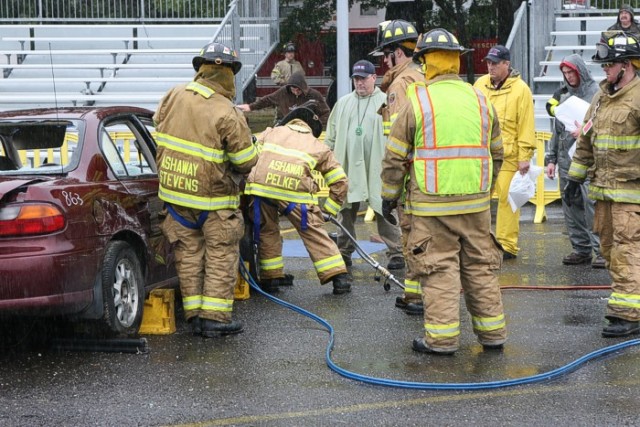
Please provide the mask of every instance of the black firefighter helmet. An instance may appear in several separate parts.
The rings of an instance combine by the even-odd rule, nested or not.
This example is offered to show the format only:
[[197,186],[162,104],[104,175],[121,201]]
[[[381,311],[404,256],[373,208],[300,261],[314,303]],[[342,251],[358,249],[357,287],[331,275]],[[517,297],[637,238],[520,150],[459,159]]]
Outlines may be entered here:
[[321,135],[323,125],[315,111],[316,107],[316,101],[310,100],[290,111],[287,115],[277,122],[276,126],[283,126],[295,119],[299,119],[305,122],[311,128],[313,136],[317,138]]
[[234,49],[226,46],[220,43],[212,42],[204,46],[201,50],[198,56],[195,56],[192,61],[192,64],[196,72],[197,72],[203,63],[209,63],[228,66],[232,68],[234,74],[237,74],[240,70],[242,66],[237,53]]

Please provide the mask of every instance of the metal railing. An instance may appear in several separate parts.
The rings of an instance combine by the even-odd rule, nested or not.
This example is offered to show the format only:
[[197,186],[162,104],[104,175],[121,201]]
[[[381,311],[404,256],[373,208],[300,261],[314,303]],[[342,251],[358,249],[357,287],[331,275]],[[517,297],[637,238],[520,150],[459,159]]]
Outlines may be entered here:
[[582,10],[587,11],[592,9],[607,10],[617,10],[624,4],[629,5],[635,9],[640,7],[640,0],[562,0],[562,8],[565,10],[574,10],[578,11]]
[[219,21],[226,13],[229,7],[230,0],[94,0],[90,1],[66,0],[0,0],[0,22],[21,23],[41,22],[66,24],[72,22],[81,22],[85,23],[96,22],[163,22],[181,20],[190,22],[209,21],[217,17]]

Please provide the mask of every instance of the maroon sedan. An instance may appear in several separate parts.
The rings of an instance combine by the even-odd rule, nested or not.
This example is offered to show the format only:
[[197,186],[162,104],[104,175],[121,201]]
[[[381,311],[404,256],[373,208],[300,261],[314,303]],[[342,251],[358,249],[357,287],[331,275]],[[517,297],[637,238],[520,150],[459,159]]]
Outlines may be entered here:
[[17,315],[42,316],[62,316],[74,319],[96,319],[110,333],[120,335],[134,334],[141,324],[145,293],[152,288],[177,284],[176,272],[160,229],[162,204],[157,195],[158,181],[155,161],[156,145],[153,136],[152,111],[133,107],[77,108],[26,110],[0,113],[0,317]]

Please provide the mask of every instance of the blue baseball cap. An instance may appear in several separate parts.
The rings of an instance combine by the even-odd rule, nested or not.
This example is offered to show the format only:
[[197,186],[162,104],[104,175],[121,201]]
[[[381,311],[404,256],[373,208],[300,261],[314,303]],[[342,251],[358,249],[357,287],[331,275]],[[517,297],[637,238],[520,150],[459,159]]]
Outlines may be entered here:
[[352,73],[351,77],[368,77],[371,75],[376,73],[374,65],[370,62],[366,60],[360,60],[353,65]]

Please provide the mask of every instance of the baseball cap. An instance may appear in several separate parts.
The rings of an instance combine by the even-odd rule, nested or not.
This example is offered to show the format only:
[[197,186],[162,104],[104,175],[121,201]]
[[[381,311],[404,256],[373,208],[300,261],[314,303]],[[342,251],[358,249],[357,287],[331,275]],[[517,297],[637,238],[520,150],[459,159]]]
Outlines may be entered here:
[[356,62],[353,66],[352,73],[352,78],[356,76],[361,77],[367,77],[375,73],[375,66],[370,62],[366,60],[361,60]]
[[504,46],[500,45],[496,45],[490,49],[484,60],[489,60],[493,62],[498,62],[504,60],[510,61],[510,51]]

